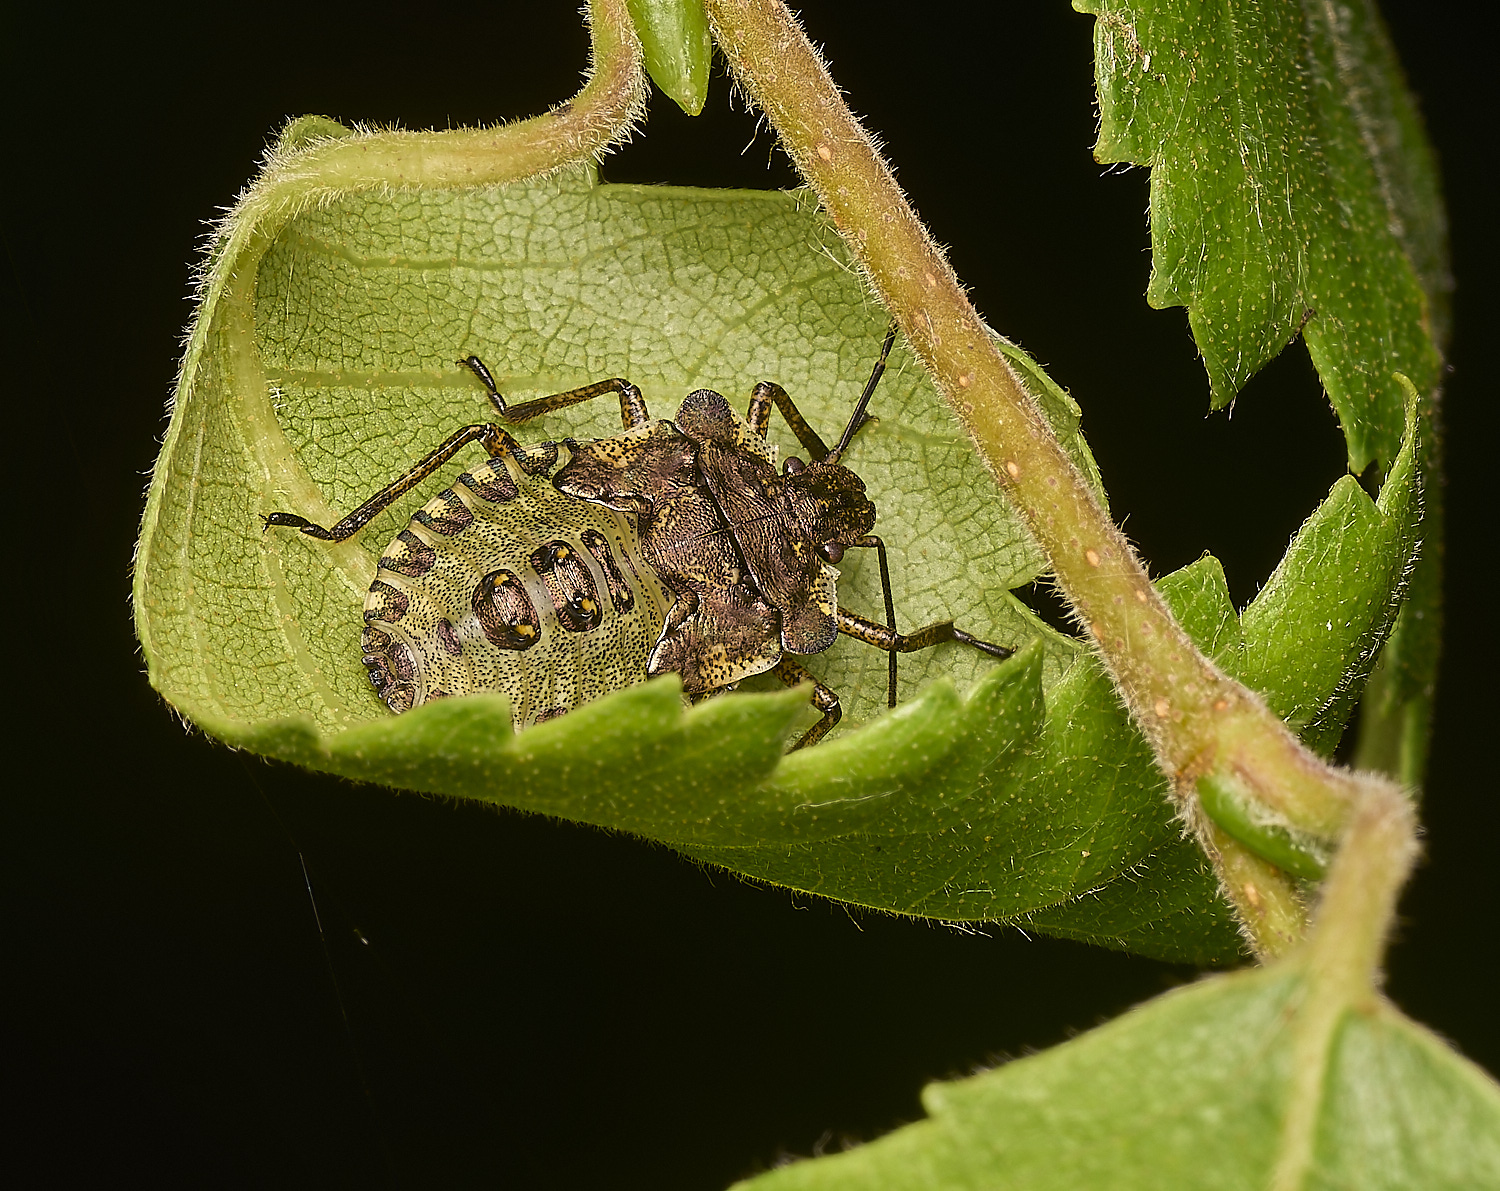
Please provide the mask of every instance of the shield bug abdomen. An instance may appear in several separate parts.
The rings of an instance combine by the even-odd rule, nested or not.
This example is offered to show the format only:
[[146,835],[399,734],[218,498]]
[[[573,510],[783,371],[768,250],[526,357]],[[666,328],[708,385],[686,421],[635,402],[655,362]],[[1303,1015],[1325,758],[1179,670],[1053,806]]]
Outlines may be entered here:
[[548,443],[498,455],[465,473],[419,511],[384,552],[365,603],[362,653],[372,684],[392,711],[402,712],[433,699],[487,690],[508,695],[516,729],[549,719],[584,702],[644,680],[648,656],[672,601],[654,573],[642,560],[639,539],[628,515],[566,496],[555,489],[550,478],[568,448]]

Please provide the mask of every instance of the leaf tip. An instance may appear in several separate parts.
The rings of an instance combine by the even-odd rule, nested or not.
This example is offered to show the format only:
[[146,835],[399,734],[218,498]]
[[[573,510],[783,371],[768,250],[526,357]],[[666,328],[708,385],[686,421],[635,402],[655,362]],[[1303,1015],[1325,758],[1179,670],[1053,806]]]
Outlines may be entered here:
[[706,101],[712,46],[706,13],[702,0],[627,0],[627,6],[643,48],[647,72],[656,86],[690,116],[700,115]]

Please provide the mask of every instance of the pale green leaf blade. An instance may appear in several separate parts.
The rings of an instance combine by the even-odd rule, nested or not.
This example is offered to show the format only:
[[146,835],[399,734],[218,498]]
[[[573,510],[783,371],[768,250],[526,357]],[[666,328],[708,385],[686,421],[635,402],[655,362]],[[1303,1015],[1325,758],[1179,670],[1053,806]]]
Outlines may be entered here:
[[[918,1186],[936,1191],[1074,1191],[1081,1187],[1107,1187],[1115,1191],[1259,1191],[1267,1186],[1283,1145],[1282,1128],[1294,1102],[1289,1076],[1308,1055],[1296,1052],[1298,1015],[1307,986],[1299,968],[1281,967],[1220,977],[1169,994],[1073,1041],[966,1080],[929,1086],[923,1096],[928,1118],[847,1153],[793,1164],[740,1185],[763,1191],[905,1188]],[[1345,1010],[1327,1047],[1326,1091],[1318,1111],[1310,1188],[1451,1189],[1500,1186],[1500,1089],[1483,1073],[1384,1002],[1371,1011]]]
[[1336,6],[1301,5],[1288,0],[1205,9],[1187,0],[1075,0],[1075,8],[1096,15],[1096,72],[1102,113],[1097,158],[1150,166],[1153,266],[1147,299],[1157,307],[1185,304],[1217,406],[1230,402],[1243,383],[1301,331],[1345,430],[1351,468],[1360,472],[1373,457],[1388,465],[1399,447],[1405,398],[1395,373],[1406,374],[1425,395],[1437,384],[1438,355],[1431,337],[1447,323],[1446,233],[1433,163],[1372,1]]
[[[828,241],[831,235],[796,195],[599,186],[576,177],[493,191],[408,193],[393,200],[345,200],[291,221],[260,260],[252,306],[225,300],[209,313],[208,347],[185,388],[160,466],[138,567],[141,631],[157,685],[189,715],[250,723],[301,713],[334,732],[386,713],[367,685],[351,633],[377,557],[422,502],[464,468],[462,457],[339,547],[259,531],[260,513],[285,507],[329,524],[458,426],[490,416],[481,388],[451,360],[472,351],[485,355],[508,397],[522,399],[607,375],[630,375],[662,417],[693,387],[712,386],[743,401],[755,379],[777,377],[817,427],[840,427],[875,355],[886,322]],[[976,634],[1012,644],[1043,636],[1049,674],[1070,664],[1076,647],[1044,629],[1006,590],[1034,579],[1044,563],[978,462],[954,418],[909,357],[898,348],[873,410],[881,420],[860,433],[850,457],[876,495],[903,628],[949,617]],[[884,656],[842,639],[814,668],[844,695],[848,727],[883,710]],[[902,658],[903,696],[946,674],[965,686],[991,666],[974,651],[946,647]],[[618,414],[601,401],[527,424],[535,438],[617,433]],[[878,567],[860,551],[845,559],[840,599],[857,610],[879,615]],[[1085,454],[1070,402],[1041,393],[1071,450]],[[783,451],[799,449],[778,420],[772,424]]]
[[1383,1013],[1347,1014],[1333,1048],[1329,1086],[1316,1141],[1315,1168],[1307,1184],[1311,1191],[1356,1187],[1364,1191],[1500,1187],[1500,1092],[1487,1073],[1457,1055],[1447,1043],[1387,1005]]

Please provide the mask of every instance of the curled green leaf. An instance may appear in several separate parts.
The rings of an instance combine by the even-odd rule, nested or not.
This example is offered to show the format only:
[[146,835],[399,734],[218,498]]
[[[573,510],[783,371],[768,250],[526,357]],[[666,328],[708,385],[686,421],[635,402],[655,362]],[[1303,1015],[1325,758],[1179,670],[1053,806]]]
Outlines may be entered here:
[[[801,693],[718,699],[685,714],[670,683],[627,690],[515,736],[498,695],[437,705],[392,718],[369,687],[359,655],[360,610],[380,553],[420,506],[470,463],[461,457],[340,546],[261,529],[262,513],[290,509],[329,525],[453,430],[488,417],[483,390],[452,361],[473,352],[486,358],[508,396],[523,399],[611,375],[632,378],[657,416],[669,416],[688,390],[709,385],[740,403],[760,378],[780,380],[816,427],[843,424],[885,328],[822,219],[797,195],[604,185],[579,172],[493,189],[352,196],[311,206],[259,239],[253,227],[220,243],[245,245],[205,307],[153,487],[137,563],[138,624],[153,683],[186,715],[223,738],[274,756],[368,781],[502,802],[645,835],[748,875],[890,911],[972,921],[999,921],[1184,960],[1232,960],[1241,945],[1203,859],[1175,822],[1151,754],[1091,654],[1041,624],[1008,590],[1034,580],[1046,565],[921,371],[899,347],[847,461],[866,479],[888,545],[900,627],[944,619],[1022,652],[998,666],[969,650],[946,646],[902,658],[901,707],[885,713],[885,655],[848,639],[808,664],[844,698],[846,734],[785,760],[780,749],[814,717]],[[1239,623],[1216,565],[1199,564],[1162,584],[1185,626],[1228,664],[1297,654],[1308,644],[1294,637],[1268,651],[1257,626],[1309,626],[1341,557],[1316,550],[1287,578],[1285,615]],[[1378,639],[1402,563],[1387,550],[1334,635],[1317,637],[1318,663],[1299,698],[1320,725],[1348,712],[1335,697]],[[1018,348],[1001,344],[1074,460],[1098,483],[1073,404]],[[619,413],[603,401],[550,415],[528,431],[536,439],[615,434]],[[874,616],[882,609],[876,566],[851,554],[842,565],[841,602]],[[797,448],[773,419],[780,448]]]
[[[626,375],[640,386],[654,415],[669,417],[689,390],[713,386],[740,405],[758,379],[778,379],[816,427],[842,426],[879,347],[885,323],[834,248],[820,219],[795,195],[600,185],[576,173],[500,189],[351,197],[304,213],[281,228],[239,290],[203,310],[205,349],[184,379],[143,532],[137,585],[140,628],[154,682],[191,717],[248,724],[305,714],[325,733],[388,717],[360,665],[359,610],[379,556],[415,511],[473,460],[459,459],[339,546],[262,530],[261,514],[287,508],[329,525],[459,426],[491,417],[482,388],[453,360],[473,352],[486,358],[508,397],[521,400],[607,376]],[[1017,646],[1041,636],[1050,674],[1070,665],[1076,647],[1042,628],[1007,590],[1033,580],[1045,565],[920,371],[899,349],[849,459],[870,486],[889,548],[898,617],[906,628],[950,617],[979,636]],[[844,694],[847,726],[864,724],[884,708],[884,655],[845,639],[813,662],[818,676]],[[944,674],[968,685],[990,665],[972,651],[946,647],[902,658],[903,697]],[[617,434],[619,412],[600,401],[527,424],[532,440]],[[861,552],[844,560],[841,602],[875,616],[881,611],[878,567]],[[1037,395],[1072,451],[1086,457],[1072,403],[1040,382]],[[777,419],[772,434],[787,453],[798,445]]]

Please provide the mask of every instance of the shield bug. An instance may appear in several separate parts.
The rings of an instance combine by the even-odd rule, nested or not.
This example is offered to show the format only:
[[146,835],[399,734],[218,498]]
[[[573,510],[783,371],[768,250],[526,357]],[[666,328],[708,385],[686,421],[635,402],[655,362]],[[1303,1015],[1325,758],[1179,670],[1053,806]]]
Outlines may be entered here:
[[[330,530],[288,513],[268,514],[265,526],[290,526],[323,540],[342,541],[472,441],[484,447],[491,459],[430,502],[386,550],[365,605],[364,659],[373,684],[394,711],[437,697],[498,689],[510,696],[517,728],[557,715],[597,695],[661,674],[677,672],[689,697],[730,689],[747,677],[770,671],[789,684],[811,681],[820,718],[795,747],[819,741],[841,718],[839,697],[794,659],[826,650],[841,631],[888,652],[888,705],[895,706],[897,655],[955,640],[1002,659],[1014,651],[979,640],[944,620],[909,634],[897,633],[885,545],[871,533],[876,511],[859,476],[841,463],[885,367],[895,334],[893,327],[838,444],[830,450],[777,383],[760,382],[742,419],[719,393],[704,388],[687,395],[673,420],[652,420],[639,389],[618,377],[509,407],[484,364],[474,355],[462,361],[481,381],[500,416],[513,424],[611,393],[618,395],[623,432],[610,438],[524,446],[493,422],[465,427]],[[871,621],[838,605],[836,564],[851,547],[877,550],[887,624]],[[779,409],[811,460],[789,457],[779,471],[766,435],[772,407]]]

